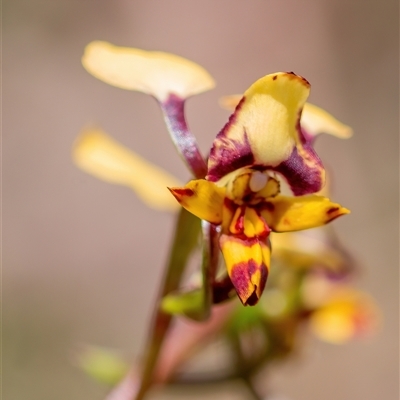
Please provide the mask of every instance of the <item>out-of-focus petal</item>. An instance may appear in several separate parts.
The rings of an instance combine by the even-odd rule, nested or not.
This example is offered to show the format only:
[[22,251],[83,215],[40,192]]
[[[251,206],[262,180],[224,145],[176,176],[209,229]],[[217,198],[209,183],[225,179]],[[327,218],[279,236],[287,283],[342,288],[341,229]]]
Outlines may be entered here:
[[349,262],[345,254],[343,254],[340,248],[336,248],[329,242],[322,239],[319,240],[302,232],[274,233],[272,232],[270,237],[274,247],[273,257],[291,267],[304,268],[323,267],[330,271],[338,273],[347,269]]
[[113,350],[95,346],[84,345],[77,353],[75,357],[75,362],[83,371],[96,380],[102,383],[112,386],[116,385],[123,377],[129,369],[129,364],[119,353]]
[[215,224],[220,224],[222,221],[222,210],[225,194],[225,188],[219,187],[213,183],[203,179],[191,181],[183,187],[173,187],[169,188],[172,194],[183,207],[193,214],[202,219]]
[[86,172],[106,181],[117,184],[125,185],[133,189],[136,193],[148,206],[161,210],[176,210],[177,206],[175,201],[170,195],[167,186],[179,185],[181,183],[177,179],[160,168],[151,164],[141,157],[117,142],[105,133],[99,129],[85,129],[76,140],[73,149],[73,157],[76,165]]
[[222,96],[219,100],[219,105],[223,108],[229,111],[234,111],[236,107],[239,103],[243,96],[244,95],[238,94],[232,94],[234,95],[230,95]]
[[336,344],[340,344],[354,338],[371,334],[377,327],[379,317],[378,310],[372,299],[364,293],[348,288],[341,288],[327,299],[325,304],[313,312],[310,318],[310,327],[316,336],[325,341]]
[[159,100],[164,102],[171,93],[184,98],[212,89],[215,85],[214,81],[205,69],[193,62],[173,54],[161,52],[151,52],[133,48],[115,46],[109,43],[101,41],[94,41],[87,45],[82,60],[83,65],[87,71],[99,79],[111,85],[130,90],[140,91],[154,96]]
[[329,199],[321,196],[314,195],[298,197],[278,196],[268,199],[262,206],[261,215],[266,221],[268,226],[275,232],[288,232],[302,230],[317,227],[325,224],[342,215],[350,213],[350,211],[336,203],[332,203]]
[[220,245],[226,265],[228,273],[240,299],[244,305],[255,305],[258,301],[264,289],[268,275],[270,263],[270,249],[269,242],[265,242],[261,241],[256,238],[248,239],[244,239],[229,235],[222,234],[220,238]]
[[301,119],[301,125],[303,129],[303,134],[311,139],[318,135],[323,133],[332,135],[343,139],[351,137],[353,132],[351,128],[336,119],[326,111],[310,103],[306,103],[303,109]]

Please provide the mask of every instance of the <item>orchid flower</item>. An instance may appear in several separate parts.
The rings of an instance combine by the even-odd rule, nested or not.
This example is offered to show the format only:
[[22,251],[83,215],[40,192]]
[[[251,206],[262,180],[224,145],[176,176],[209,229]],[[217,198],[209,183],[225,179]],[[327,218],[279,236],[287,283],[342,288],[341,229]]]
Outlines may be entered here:
[[[170,188],[172,193],[183,207],[202,219],[221,226],[219,244],[226,263],[228,273],[240,299],[244,305],[253,305],[257,303],[264,289],[270,266],[270,233],[298,231],[323,225],[342,215],[347,214],[348,210],[324,197],[311,194],[320,190],[324,184],[325,172],[321,162],[312,147],[315,132],[304,130],[301,125],[301,113],[309,92],[310,85],[305,79],[293,73],[275,73],[259,79],[246,91],[228,122],[214,140],[208,161],[208,171],[205,179],[191,181],[182,188]],[[286,180],[295,196],[289,197],[280,194],[280,185],[277,174]]]
[[[139,378],[130,386],[129,398],[142,399],[146,391],[157,379],[157,362],[172,316],[179,313],[163,308],[166,300],[182,308],[184,314],[199,320],[209,319],[211,304],[217,302],[215,294],[219,284],[227,283],[229,290],[234,287],[243,305],[256,305],[265,287],[270,268],[272,232],[292,232],[324,225],[349,211],[326,197],[316,194],[324,185],[325,170],[313,147],[315,137],[322,132],[348,138],[352,130],[319,108],[306,103],[310,88],[307,80],[293,73],[281,72],[267,75],[254,83],[240,98],[231,98],[230,103],[238,102],[233,113],[212,144],[208,159],[201,154],[196,140],[185,120],[184,105],[187,98],[213,88],[215,83],[206,70],[193,62],[172,54],[115,46],[106,42],[95,41],[86,47],[82,62],[87,71],[104,82],[128,90],[140,91],[155,98],[161,109],[168,130],[178,152],[195,180],[183,185],[173,177],[118,143],[99,129],[86,129],[77,140],[74,149],[74,160],[79,167],[101,179],[131,187],[145,203],[157,209],[175,210],[167,187],[183,208],[180,213],[166,273],[160,291]],[[177,290],[189,257],[197,243],[199,225],[193,215],[201,219],[202,243],[202,287],[199,298],[194,291],[181,299],[170,294]],[[217,275],[219,248],[225,261],[228,276],[218,282]],[[293,196],[281,195],[281,182],[287,183]],[[109,399],[118,398],[118,390],[125,390],[123,385],[110,394]]]

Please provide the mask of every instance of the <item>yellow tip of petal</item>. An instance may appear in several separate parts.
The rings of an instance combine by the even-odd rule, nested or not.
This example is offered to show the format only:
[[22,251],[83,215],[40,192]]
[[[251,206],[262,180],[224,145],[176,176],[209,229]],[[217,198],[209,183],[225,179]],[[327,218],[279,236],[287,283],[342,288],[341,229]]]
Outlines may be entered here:
[[123,89],[139,91],[155,96],[158,100],[163,101],[172,93],[184,99],[192,95],[212,89],[215,85],[214,80],[204,68],[191,61],[173,54],[161,52],[152,52],[126,47],[119,47],[103,41],[94,41],[87,45],[82,59],[82,63],[86,70],[97,78],[109,84]]
[[309,103],[306,103],[304,106],[301,119],[301,123],[306,132],[312,136],[315,136],[322,133],[328,134],[344,139],[348,138],[352,136],[353,132],[352,128],[342,123],[336,119],[326,111],[316,106]]
[[75,141],[73,149],[73,158],[76,165],[84,171],[110,183],[125,185],[133,189],[140,198],[148,205],[156,209],[172,211],[177,209],[177,205],[168,193],[167,186],[177,184],[179,185],[179,181],[160,168],[151,164],[135,153],[123,146],[99,129],[85,129]]

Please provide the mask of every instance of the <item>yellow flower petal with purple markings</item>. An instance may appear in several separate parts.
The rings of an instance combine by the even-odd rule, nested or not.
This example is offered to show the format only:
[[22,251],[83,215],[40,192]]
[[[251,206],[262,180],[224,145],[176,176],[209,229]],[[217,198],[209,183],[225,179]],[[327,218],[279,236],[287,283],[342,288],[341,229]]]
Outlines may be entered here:
[[222,221],[222,210],[225,194],[225,189],[218,186],[211,182],[202,179],[191,181],[183,187],[171,187],[169,189],[173,195],[181,205],[190,212],[199,218],[215,224],[220,224]]
[[270,230],[266,224],[264,220],[254,209],[250,207],[246,207],[244,218],[244,233],[246,237],[251,238],[256,236],[258,237],[263,236],[267,236],[270,232]]
[[257,303],[264,289],[268,274],[270,262],[270,245],[255,238],[251,239],[244,239],[233,236],[222,234],[220,238],[220,245],[226,265],[228,273],[240,299],[244,305],[253,305]]
[[178,180],[160,168],[151,164],[141,157],[117,142],[105,133],[99,129],[85,129],[76,140],[73,149],[73,158],[76,165],[86,172],[108,182],[127,186],[134,190],[138,196],[149,206],[161,210],[177,210],[177,205],[168,192],[167,186],[172,186],[180,184]]
[[350,127],[342,123],[336,119],[326,111],[316,106],[306,102],[303,109],[301,119],[301,123],[302,127],[307,135],[314,137],[318,135],[323,133],[332,135],[341,138],[345,139],[351,137],[353,132]]
[[309,94],[310,86],[307,80],[293,73],[285,73],[281,72],[265,76],[254,83],[244,94],[228,122],[215,139],[210,153],[207,179],[217,182],[229,174],[246,167],[256,166],[262,168],[276,171],[286,179],[294,195],[302,195],[316,192],[323,187],[325,176],[325,172],[320,160],[306,139],[301,129],[299,121],[302,109]]
[[246,194],[249,190],[249,182],[251,178],[251,173],[246,173],[248,174],[243,174],[236,177],[233,181],[228,184],[227,196],[232,200],[236,202],[242,203],[244,198]]
[[275,232],[286,232],[302,230],[317,227],[325,224],[342,215],[350,213],[350,211],[336,203],[332,203],[329,199],[321,196],[314,195],[298,197],[288,197],[279,195],[275,197],[268,199],[262,206],[261,214],[264,218],[268,226]]
[[288,159],[298,141],[298,136],[296,129],[300,111],[309,94],[309,84],[305,79],[294,74],[286,73],[276,73],[264,77],[255,82],[244,94],[233,115],[214,141],[209,160],[209,178],[214,181],[239,168],[255,164],[270,166],[275,166]]
[[165,101],[170,94],[174,94],[183,99],[196,94],[212,89],[215,85],[214,81],[205,69],[193,62],[173,54],[161,52],[153,52],[132,48],[115,46],[109,43],[101,41],[94,41],[87,45],[82,60],[83,65],[87,71],[97,78],[111,85],[124,89],[139,91],[155,96],[160,101]]

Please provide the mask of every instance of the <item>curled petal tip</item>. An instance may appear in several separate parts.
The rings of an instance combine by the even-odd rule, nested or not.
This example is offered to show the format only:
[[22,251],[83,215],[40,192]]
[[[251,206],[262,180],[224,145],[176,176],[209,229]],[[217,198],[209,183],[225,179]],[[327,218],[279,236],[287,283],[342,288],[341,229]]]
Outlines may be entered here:
[[193,196],[194,194],[193,190],[192,190],[188,188],[183,188],[173,187],[171,188],[169,187],[167,188],[179,203],[181,204],[184,202],[185,198]]
[[183,187],[168,187],[171,193],[181,205],[183,207],[193,214],[202,219],[212,223],[218,224],[222,222],[222,206],[225,194],[225,189],[217,186],[213,183],[203,179],[193,180]]

